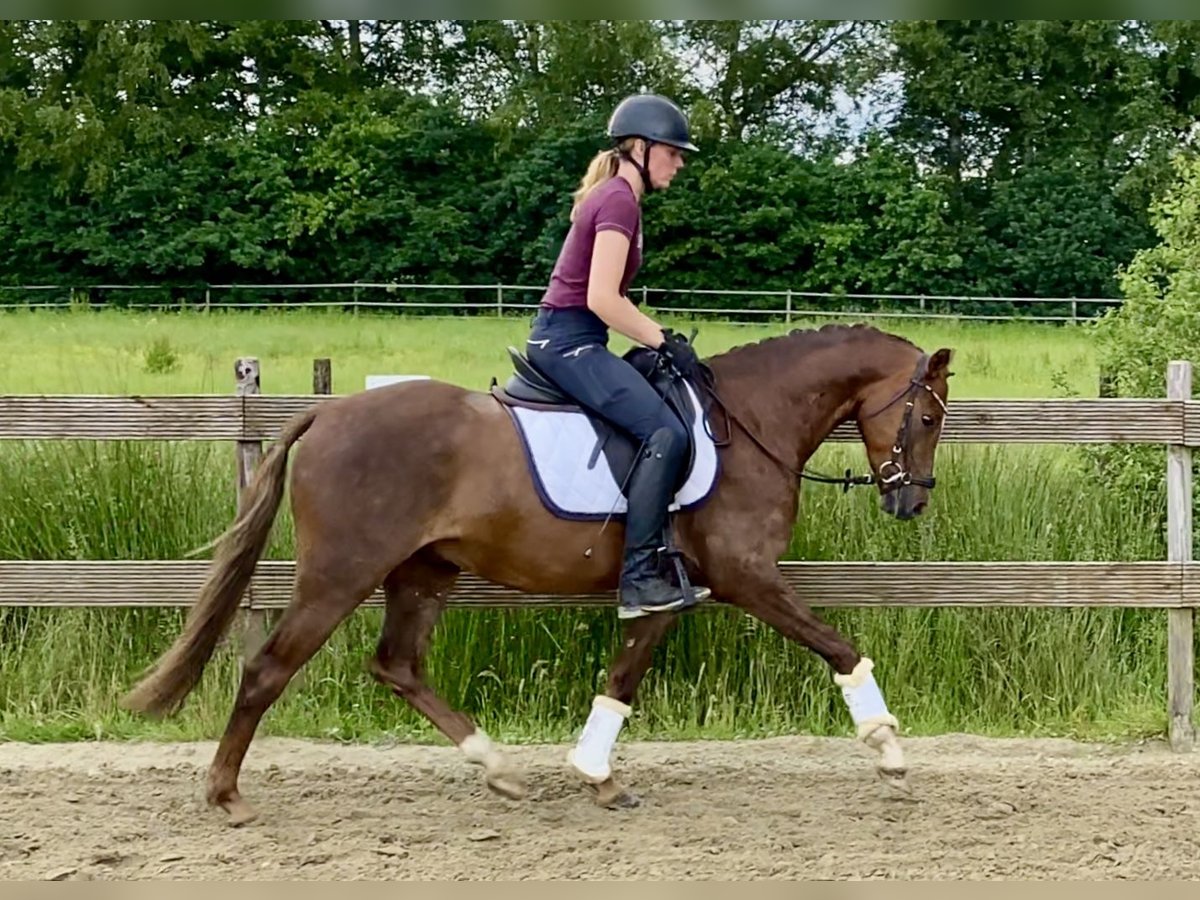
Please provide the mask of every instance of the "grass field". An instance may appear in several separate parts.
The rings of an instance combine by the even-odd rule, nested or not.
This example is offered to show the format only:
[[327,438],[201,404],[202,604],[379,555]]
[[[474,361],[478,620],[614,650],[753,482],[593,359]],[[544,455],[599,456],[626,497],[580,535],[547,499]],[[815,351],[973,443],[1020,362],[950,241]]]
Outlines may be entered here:
[[[362,389],[366,373],[425,374],[469,387],[485,388],[493,376],[504,378],[509,371],[505,345],[522,346],[529,326],[527,318],[400,318],[334,311],[156,314],[110,312],[7,312],[0,316],[0,344],[8,364],[0,375],[0,392],[124,393],[224,393],[233,391],[233,360],[241,355],[261,358],[264,393],[303,393],[311,390],[312,358],[332,358],[335,393]],[[997,325],[935,321],[886,320],[879,326],[908,338],[931,351],[942,345],[955,348],[955,397],[1023,397],[1097,393],[1097,375],[1093,352],[1083,327],[1060,327],[1032,324]],[[788,329],[783,325],[749,325],[666,320],[681,331],[698,326],[697,350],[705,356]],[[611,344],[616,351],[630,346],[627,340],[615,335]],[[821,323],[794,323],[793,328]]]
[[[510,372],[504,346],[523,344],[527,319],[410,319],[340,313],[133,314],[114,312],[13,313],[0,314],[0,393],[232,393],[235,357],[258,356],[265,393],[307,393],[315,356],[332,358],[335,393],[359,390],[367,373],[424,374],[478,389]],[[889,703],[909,733],[956,731],[1120,737],[1157,733],[1165,727],[1165,614],[1115,610],[879,610],[830,610],[827,616],[873,658]],[[1118,493],[1094,476],[1089,456],[1066,446],[945,446],[940,450],[937,495],[927,516],[906,524],[886,519],[869,493],[807,484],[790,556],[815,560],[1163,559],[1161,484]],[[233,512],[232,449],[225,444],[11,443],[0,445],[0,557],[54,559],[177,558],[224,528]],[[115,700],[176,633],[183,613],[169,610],[8,610],[0,610],[0,738],[33,740],[104,737],[214,737],[223,728],[237,680],[236,655],[223,650],[179,718],[156,725],[118,711]],[[627,732],[631,737],[696,737],[849,732],[850,722],[823,662],[730,610],[685,618],[661,648]],[[437,689],[507,741],[567,738],[579,728],[619,637],[611,611],[450,611],[437,631],[429,669]],[[1086,328],[896,321],[882,325],[929,349],[955,348],[953,398],[1095,396],[1098,372]],[[359,739],[431,739],[429,726],[366,676],[363,665],[379,628],[379,613],[361,610],[322,650],[264,722],[262,733]],[[701,322],[698,348],[705,356],[785,329]],[[813,466],[830,472],[863,464],[856,444],[822,448]],[[290,558],[290,521],[282,515],[268,556]]]

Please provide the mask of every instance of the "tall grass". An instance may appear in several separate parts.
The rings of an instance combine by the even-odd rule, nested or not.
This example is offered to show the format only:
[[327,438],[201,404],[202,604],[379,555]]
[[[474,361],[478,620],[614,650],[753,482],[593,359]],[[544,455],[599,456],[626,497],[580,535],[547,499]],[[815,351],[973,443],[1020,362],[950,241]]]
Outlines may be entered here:
[[[909,733],[956,731],[1112,736],[1158,733],[1165,727],[1165,617],[1159,612],[1111,610],[912,610],[825,610],[826,617],[873,657],[889,703]],[[523,341],[525,323],[506,320],[417,321],[307,313],[286,315],[173,316],[22,314],[0,317],[0,351],[19,361],[0,377],[1,392],[226,392],[232,389],[232,358],[259,355],[267,392],[306,392],[314,356],[333,358],[336,392],[359,389],[367,372],[421,372],[476,387],[507,373],[502,346]],[[924,518],[903,524],[885,517],[871,493],[806,484],[789,557],[827,560],[1163,559],[1161,489],[1115,495],[1079,452],[1065,446],[945,446],[940,451],[934,504]],[[11,559],[176,559],[223,529],[234,512],[233,449],[225,443],[15,442],[0,446],[0,557]],[[213,737],[223,729],[237,681],[237,635],[218,655],[180,716],[163,724],[151,724],[117,709],[116,699],[177,633],[184,614],[178,610],[0,609],[0,738],[31,740],[144,736],[182,738]],[[822,661],[732,610],[712,610],[684,618],[660,648],[640,696],[629,735],[673,737],[848,733],[848,717]],[[438,627],[428,665],[439,692],[507,741],[565,739],[577,730],[618,646],[619,632],[612,611],[451,611]],[[362,609],[335,634],[265,719],[262,733],[354,739],[431,739],[430,726],[366,675],[363,664],[378,634],[381,613]],[[955,346],[955,397],[1095,394],[1095,372],[1088,346],[1077,330],[1028,326],[938,326],[918,323],[895,327],[926,347]],[[780,330],[705,324],[700,335],[704,353]],[[830,444],[813,463],[828,472],[864,464],[860,447]],[[285,505],[266,556],[291,558],[292,531]]]

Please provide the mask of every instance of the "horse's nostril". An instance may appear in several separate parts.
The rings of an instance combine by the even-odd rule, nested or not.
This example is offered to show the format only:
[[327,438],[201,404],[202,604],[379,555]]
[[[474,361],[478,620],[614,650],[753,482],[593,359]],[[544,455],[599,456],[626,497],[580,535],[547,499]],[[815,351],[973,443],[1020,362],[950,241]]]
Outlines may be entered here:
[[920,515],[927,507],[927,500],[920,500],[913,505],[912,510],[913,515]]

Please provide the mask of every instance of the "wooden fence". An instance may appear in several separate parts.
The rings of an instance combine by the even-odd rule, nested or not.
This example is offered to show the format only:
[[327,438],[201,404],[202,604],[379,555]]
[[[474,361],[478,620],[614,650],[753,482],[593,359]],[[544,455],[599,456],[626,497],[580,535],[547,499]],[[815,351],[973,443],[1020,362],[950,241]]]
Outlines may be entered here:
[[[1168,633],[1168,710],[1171,747],[1188,751],[1194,744],[1193,616],[1200,603],[1200,564],[1193,563],[1191,449],[1200,445],[1200,401],[1191,400],[1191,363],[1174,361],[1168,366],[1165,399],[953,400],[941,440],[962,443],[1130,443],[1166,445],[1169,547],[1166,560],[1126,562],[781,562],[784,578],[814,607],[1134,607],[1166,609]],[[235,443],[236,482],[240,494],[261,453],[261,447],[293,413],[329,398],[329,360],[315,360],[313,395],[261,395],[258,359],[236,360],[236,392],[229,396],[0,395],[0,439],[175,440],[225,440]],[[0,605],[31,606],[187,607],[191,604],[206,572],[207,561],[154,560],[150,561],[0,561]],[[527,595],[465,575],[449,600],[454,606],[479,607],[613,605],[611,595]],[[244,598],[248,650],[262,641],[264,612],[287,605],[294,563],[262,561]],[[837,443],[860,440],[853,427],[842,426],[830,438]],[[920,593],[907,590],[912,583],[922,584]],[[379,592],[368,603],[382,602]]]

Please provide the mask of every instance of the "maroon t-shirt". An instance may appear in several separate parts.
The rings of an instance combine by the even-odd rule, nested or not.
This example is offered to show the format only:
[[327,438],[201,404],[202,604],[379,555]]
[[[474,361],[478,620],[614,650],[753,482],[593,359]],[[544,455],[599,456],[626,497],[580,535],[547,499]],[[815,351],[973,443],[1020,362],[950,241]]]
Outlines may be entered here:
[[593,191],[578,208],[552,273],[549,286],[541,301],[542,306],[554,308],[586,307],[588,285],[594,240],[597,232],[616,229],[630,239],[630,246],[619,288],[621,294],[627,297],[630,284],[642,261],[642,239],[640,206],[631,186],[623,177],[614,176]]

